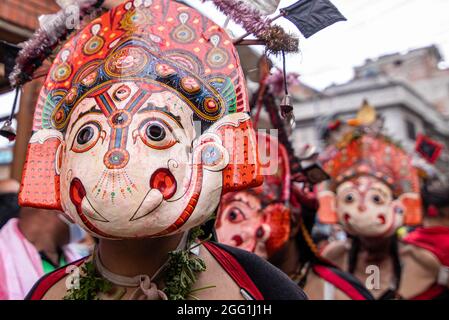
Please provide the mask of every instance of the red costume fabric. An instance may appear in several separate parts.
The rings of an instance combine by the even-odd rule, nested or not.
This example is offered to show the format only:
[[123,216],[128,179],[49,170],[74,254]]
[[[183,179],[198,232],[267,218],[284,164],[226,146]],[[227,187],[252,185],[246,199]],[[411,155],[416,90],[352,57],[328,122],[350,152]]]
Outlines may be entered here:
[[425,249],[433,253],[439,260],[444,266],[449,266],[449,227],[441,226],[436,226],[434,227],[424,227],[418,228],[412,232],[403,239],[403,242]]

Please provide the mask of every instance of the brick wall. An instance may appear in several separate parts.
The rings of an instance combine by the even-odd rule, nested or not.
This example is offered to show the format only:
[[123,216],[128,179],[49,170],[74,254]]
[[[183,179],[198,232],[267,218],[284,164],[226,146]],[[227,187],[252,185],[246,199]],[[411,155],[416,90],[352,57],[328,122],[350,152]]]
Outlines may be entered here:
[[38,16],[44,14],[53,13],[59,10],[59,7],[54,0],[0,0],[0,19],[17,26],[30,30],[35,30],[38,26]]

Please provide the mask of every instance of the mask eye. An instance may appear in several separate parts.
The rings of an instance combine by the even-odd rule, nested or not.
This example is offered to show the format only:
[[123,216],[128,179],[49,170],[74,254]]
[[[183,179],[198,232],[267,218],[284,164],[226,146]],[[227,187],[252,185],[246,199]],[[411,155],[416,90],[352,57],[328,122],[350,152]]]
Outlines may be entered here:
[[244,219],[245,221],[245,217],[241,210],[237,208],[232,208],[228,211],[227,218],[231,223],[238,223],[243,221]]
[[71,150],[78,153],[82,153],[87,151],[94,147],[99,139],[100,135],[101,128],[99,124],[94,122],[90,122],[81,127],[78,131],[76,135],[72,145]]
[[158,119],[151,119],[142,125],[139,131],[140,136],[143,142],[148,146],[155,149],[162,150],[167,149],[171,147],[178,142],[174,135],[170,126],[165,121]]
[[373,203],[374,203],[378,205],[382,205],[384,202],[381,196],[377,194],[374,194],[372,197],[372,199]]
[[148,138],[154,141],[161,141],[166,137],[166,133],[165,128],[161,125],[159,123],[155,122],[148,125],[145,133]]
[[355,199],[354,195],[351,193],[349,193],[344,196],[344,201],[347,203],[353,203]]

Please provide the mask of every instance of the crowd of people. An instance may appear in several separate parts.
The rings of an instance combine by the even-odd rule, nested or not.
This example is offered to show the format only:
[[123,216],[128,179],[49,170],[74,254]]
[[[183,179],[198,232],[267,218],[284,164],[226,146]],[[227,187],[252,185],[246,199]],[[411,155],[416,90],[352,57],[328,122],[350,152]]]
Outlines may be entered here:
[[[237,50],[227,32],[195,9],[177,1],[136,1],[124,2],[99,14],[70,35],[62,35],[36,105],[33,129],[21,183],[10,180],[0,182],[0,299],[61,300],[122,299],[155,300],[207,299],[236,300],[305,300],[444,299],[449,297],[449,187],[435,187],[431,177],[415,165],[410,154],[382,132],[382,117],[366,102],[354,119],[331,121],[323,133],[324,149],[320,152],[311,147],[299,151],[289,138],[290,112],[287,99],[282,100],[270,79],[271,64],[264,56],[260,63],[260,86],[250,99]],[[26,62],[36,64],[36,58],[46,59],[42,45],[33,40],[24,47],[12,78],[19,82],[31,78]],[[260,132],[259,118],[262,110],[276,133]]]

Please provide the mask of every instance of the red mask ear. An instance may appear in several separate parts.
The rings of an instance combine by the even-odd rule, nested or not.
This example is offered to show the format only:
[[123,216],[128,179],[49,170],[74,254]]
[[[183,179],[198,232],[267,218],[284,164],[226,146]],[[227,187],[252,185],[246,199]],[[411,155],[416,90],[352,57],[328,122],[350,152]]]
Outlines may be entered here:
[[263,177],[261,173],[255,133],[248,115],[244,113],[237,113],[226,116],[217,123],[216,133],[219,135],[230,156],[230,161],[228,165],[223,171],[223,189],[222,193],[233,192],[247,189],[261,185],[263,181]]
[[27,207],[34,207],[62,211],[60,196],[60,175],[56,172],[57,162],[57,155],[63,138],[61,132],[54,130],[44,129],[38,131],[34,134],[29,142],[27,156],[23,172],[21,188],[19,195],[19,205]]
[[400,201],[404,209],[404,225],[413,226],[420,225],[422,222],[422,203],[421,199],[419,195],[415,193],[405,193],[400,196],[398,200]]
[[268,257],[270,257],[280,249],[281,249],[288,240],[290,235],[291,229],[290,210],[282,204],[276,203],[268,206],[264,209],[264,213],[267,218],[265,223],[269,225],[271,230],[269,237],[266,242],[266,248]]
[[336,210],[336,197],[334,192],[328,190],[318,191],[318,199],[319,203],[318,216],[320,223],[327,224],[338,224],[338,218]]

